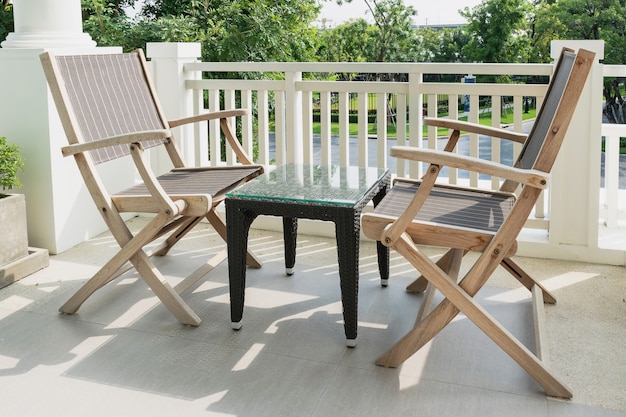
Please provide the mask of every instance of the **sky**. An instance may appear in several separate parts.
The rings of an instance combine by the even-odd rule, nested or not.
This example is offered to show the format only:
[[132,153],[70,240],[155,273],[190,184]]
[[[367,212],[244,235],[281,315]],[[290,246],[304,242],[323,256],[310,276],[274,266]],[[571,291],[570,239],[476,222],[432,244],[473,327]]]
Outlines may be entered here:
[[[404,0],[404,5],[411,6],[416,9],[418,13],[414,20],[417,25],[453,24],[466,23],[465,19],[458,14],[458,10],[467,7],[472,8],[481,3],[482,0]],[[364,18],[371,21],[371,16],[364,0],[352,0],[352,2],[338,6],[335,1],[325,2],[319,19],[326,19],[326,25],[332,27],[340,24],[351,18]]]

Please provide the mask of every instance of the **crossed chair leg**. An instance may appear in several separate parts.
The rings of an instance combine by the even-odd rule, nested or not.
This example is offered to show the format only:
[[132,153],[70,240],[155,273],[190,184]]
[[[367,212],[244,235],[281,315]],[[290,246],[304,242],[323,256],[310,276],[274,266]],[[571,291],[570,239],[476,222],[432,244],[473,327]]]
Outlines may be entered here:
[[[144,246],[169,231],[167,225],[169,218],[162,214],[158,214],[134,237],[127,226],[121,221],[116,223],[116,227],[110,229],[119,231],[115,237],[122,249],[116,254],[65,303],[59,308],[60,312],[67,314],[74,314],[89,297],[99,289],[134,267],[142,278],[163,304],[181,324],[192,326],[198,326],[202,321],[183,300],[180,296],[228,257],[226,249],[220,251],[174,287],[170,286],[150,259],[154,255],[163,256],[203,218],[184,219],[173,227],[174,231],[158,246],[148,253],[143,250]],[[211,210],[206,217],[219,235],[225,240],[226,236],[224,223],[215,210]],[[261,267],[261,261],[249,250],[247,260],[248,266],[255,268]]]
[[387,367],[397,367],[431,340],[461,312],[463,313],[540,384],[549,396],[564,398],[572,398],[572,391],[548,370],[546,364],[520,342],[472,298],[484,284],[487,278],[500,263],[514,276],[542,300],[545,292],[547,302],[555,302],[554,297],[524,272],[521,268],[508,258],[503,258],[494,265],[476,264],[460,283],[456,282],[461,260],[465,252],[459,249],[453,249],[441,258],[437,264],[421,253],[409,236],[405,234],[394,245],[394,249],[408,260],[423,276],[408,287],[414,291],[424,287],[424,281],[428,282],[425,298],[431,298],[435,288],[446,297],[439,305],[429,312],[427,307],[420,310],[414,328],[377,360],[376,364]]

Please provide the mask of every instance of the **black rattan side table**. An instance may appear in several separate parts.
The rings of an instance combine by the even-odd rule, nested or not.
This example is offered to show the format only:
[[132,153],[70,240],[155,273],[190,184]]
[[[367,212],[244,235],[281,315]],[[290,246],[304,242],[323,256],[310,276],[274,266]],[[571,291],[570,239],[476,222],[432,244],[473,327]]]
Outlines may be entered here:
[[[286,274],[292,274],[295,261],[297,226],[297,219],[302,218],[335,222],[341,294],[343,306],[344,328],[348,346],[354,347],[356,343],[358,304],[360,217],[363,207],[371,200],[376,205],[385,195],[390,182],[390,174],[387,169],[317,165],[288,164],[277,167],[227,194],[225,203],[226,212],[231,318],[234,329],[240,329],[244,306],[246,271],[246,259],[249,229],[254,219],[259,215],[282,216],[285,247]],[[382,284],[386,285],[389,272],[389,249],[378,242],[378,261]]]

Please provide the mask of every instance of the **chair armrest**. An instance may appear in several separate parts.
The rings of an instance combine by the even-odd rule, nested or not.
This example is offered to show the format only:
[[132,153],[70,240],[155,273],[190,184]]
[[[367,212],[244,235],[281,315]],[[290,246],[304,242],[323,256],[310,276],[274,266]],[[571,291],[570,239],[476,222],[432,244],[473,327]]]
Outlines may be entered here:
[[490,136],[509,140],[523,144],[527,138],[526,134],[511,131],[504,129],[481,125],[474,123],[448,119],[438,118],[431,118],[427,117],[423,119],[425,125],[445,128]]
[[232,110],[226,110],[211,112],[195,116],[174,120],[168,122],[170,127],[176,127],[184,124],[219,119],[220,121],[220,126],[229,145],[241,163],[248,165],[253,164],[253,160],[244,149],[236,138],[235,134],[227,119],[231,117],[244,116],[250,115],[248,109],[234,109]]
[[424,149],[405,146],[395,146],[391,148],[390,156],[429,163],[437,165],[452,167],[486,174],[510,180],[537,188],[544,189],[548,187],[549,178],[549,174],[541,171],[517,168],[474,157],[455,154],[456,153],[438,151],[429,149]]
[[206,113],[194,116],[187,117],[179,119],[168,121],[170,128],[180,126],[186,124],[218,119],[223,119],[233,117],[241,116],[245,116],[249,114],[249,111],[246,109],[235,109],[231,110],[225,110]]
[[123,144],[137,143],[143,141],[156,140],[170,138],[171,136],[171,131],[167,129],[155,130],[119,135],[84,143],[72,144],[61,148],[63,156],[70,156],[87,151]]
[[165,191],[158,181],[158,180],[144,159],[144,151],[140,143],[138,143],[130,146],[131,155],[137,169],[146,187],[159,206],[162,212],[166,217],[171,218],[175,217],[185,210],[187,207],[187,202],[183,200],[178,200],[174,201]]

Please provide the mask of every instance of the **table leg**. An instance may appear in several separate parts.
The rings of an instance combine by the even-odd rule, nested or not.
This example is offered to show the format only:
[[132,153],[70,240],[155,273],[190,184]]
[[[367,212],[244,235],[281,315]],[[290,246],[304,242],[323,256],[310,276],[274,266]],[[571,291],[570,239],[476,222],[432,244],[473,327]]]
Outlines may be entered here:
[[241,328],[241,321],[243,314],[245,292],[246,270],[246,257],[247,251],[249,230],[252,223],[257,215],[248,210],[240,208],[234,203],[227,199],[225,203],[226,204],[227,228],[227,242],[230,296],[231,322],[233,329],[238,330]]
[[[381,279],[381,284],[384,288],[388,285],[389,271],[389,247],[385,246],[381,242],[377,242],[377,253],[379,272]],[[381,190],[371,199],[375,208],[379,203],[385,197],[387,190],[387,184],[381,188]]]
[[389,270],[389,258],[390,260],[389,251],[389,247],[385,246],[381,242],[377,242],[377,253],[379,272],[381,279],[381,285],[384,287],[388,286]]
[[284,252],[285,260],[285,270],[287,275],[293,275],[296,257],[297,231],[298,222],[297,218],[293,218],[283,217]]
[[340,282],[344,321],[344,328],[347,341],[348,347],[356,347],[358,308],[359,261],[360,211],[352,209],[348,210],[342,210],[335,220]]

